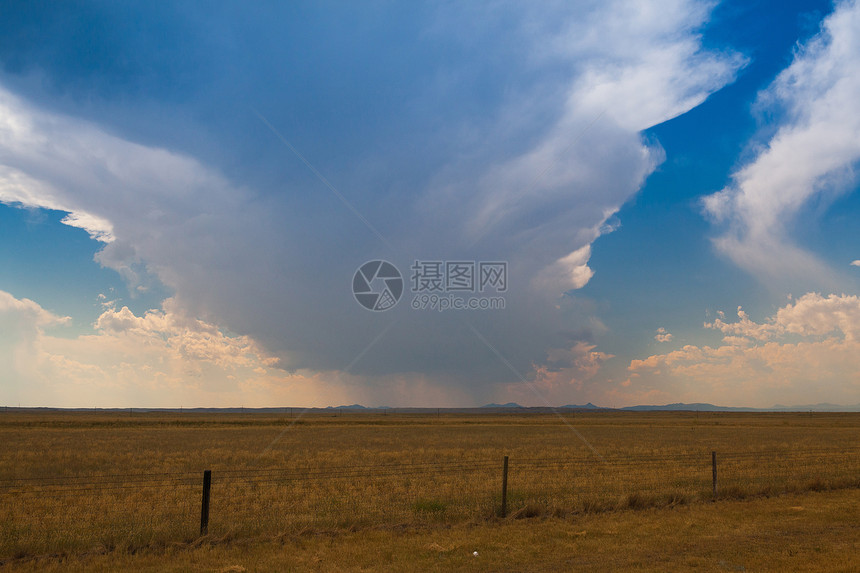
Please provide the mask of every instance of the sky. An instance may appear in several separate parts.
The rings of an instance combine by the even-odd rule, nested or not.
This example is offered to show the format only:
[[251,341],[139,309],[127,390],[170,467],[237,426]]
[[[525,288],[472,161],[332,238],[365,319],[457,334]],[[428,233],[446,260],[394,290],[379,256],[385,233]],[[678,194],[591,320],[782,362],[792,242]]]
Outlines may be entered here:
[[67,407],[290,407],[338,405],[460,407],[511,401],[534,407],[592,403],[610,407],[687,402],[756,407],[825,403],[860,405],[860,112],[860,4],[856,1],[580,1],[522,3],[348,2],[85,2],[54,4],[10,1],[0,5],[0,405]]

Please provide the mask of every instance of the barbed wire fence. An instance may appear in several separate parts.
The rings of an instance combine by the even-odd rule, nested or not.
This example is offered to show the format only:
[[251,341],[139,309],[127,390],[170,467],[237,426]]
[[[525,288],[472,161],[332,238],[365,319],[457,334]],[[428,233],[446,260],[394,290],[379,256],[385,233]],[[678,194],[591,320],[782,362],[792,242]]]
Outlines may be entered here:
[[203,495],[204,471],[66,476],[30,476],[0,480],[0,559],[76,551],[125,549],[196,540],[202,532],[212,536],[256,536],[294,534],[309,530],[352,529],[376,526],[445,523],[552,515],[561,516],[609,509],[655,507],[704,500],[778,494],[785,492],[860,487],[860,447],[849,449],[764,450],[741,452],[698,452],[609,457],[599,460],[590,455],[500,459],[448,460],[429,462],[252,469],[212,468],[208,495]]

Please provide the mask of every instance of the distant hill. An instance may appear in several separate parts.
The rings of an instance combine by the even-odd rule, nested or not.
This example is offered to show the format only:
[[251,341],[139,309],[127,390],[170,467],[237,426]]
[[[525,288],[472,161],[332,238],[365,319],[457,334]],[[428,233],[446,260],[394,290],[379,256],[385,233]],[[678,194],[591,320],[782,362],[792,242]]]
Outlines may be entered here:
[[[639,405],[619,408],[616,410],[629,411],[684,411],[717,412],[804,412],[812,411],[825,412],[860,412],[860,404],[852,406],[843,406],[824,403],[812,405],[787,406],[781,405],[776,405],[770,408],[730,407],[716,405],[708,403],[674,403],[663,405]],[[480,407],[479,409],[519,409],[538,410],[544,407],[528,408],[514,402],[504,404],[490,403]],[[584,405],[567,404],[557,409],[578,410],[613,410],[613,408],[602,407],[589,402]],[[351,405],[329,406],[324,410],[371,410],[375,409],[358,404]],[[376,410],[389,409],[388,407],[375,408]],[[423,410],[420,408],[411,408],[415,410]],[[460,410],[456,408],[452,410]]]
[[860,404],[845,406],[827,403],[818,403],[820,404],[808,405],[799,405],[793,406],[775,405],[768,410],[773,411],[785,411],[789,412],[794,411],[806,412],[810,411],[823,412],[860,412]]
[[665,405],[640,405],[620,408],[621,410],[630,411],[728,411],[747,412],[760,411],[759,409],[742,407],[728,407],[718,406],[707,403],[674,403]]
[[707,403],[675,403],[664,405],[640,405],[620,408],[620,410],[631,411],[690,411],[713,412],[835,412],[860,412],[860,405],[846,406],[824,403],[812,405],[798,405],[792,406],[776,405],[770,408],[732,407],[719,406]]
[[[454,408],[420,407],[397,407],[397,413],[437,413],[441,411],[456,413],[476,413],[483,410],[520,410],[533,413],[543,413],[555,410],[624,411],[634,411],[743,412],[860,412],[860,404],[843,406],[838,404],[824,403],[788,406],[777,404],[769,408],[732,407],[720,406],[708,403],[675,403],[663,405],[640,405],[617,408],[612,408],[596,405],[590,402],[584,405],[570,404],[558,407],[542,406],[528,407],[512,402],[504,404],[491,403],[480,407]],[[216,408],[201,407],[195,408],[148,408],[144,407],[122,408],[75,408],[29,407],[0,406],[0,412],[19,410],[44,411],[88,411],[119,412],[131,414],[149,412],[204,413],[259,413],[282,414],[295,411],[314,412],[352,411],[383,412],[394,409],[386,406],[371,408],[358,404],[320,407],[275,407],[253,408],[240,407]]]

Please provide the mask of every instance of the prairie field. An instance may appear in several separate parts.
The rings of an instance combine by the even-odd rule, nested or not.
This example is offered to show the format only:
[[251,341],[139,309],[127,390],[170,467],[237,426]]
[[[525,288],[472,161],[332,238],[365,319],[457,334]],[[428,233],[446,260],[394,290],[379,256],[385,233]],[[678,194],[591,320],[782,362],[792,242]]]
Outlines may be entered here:
[[[815,535],[825,536],[828,519],[839,534],[832,543],[816,540],[807,556],[849,571],[858,561],[839,561],[839,555],[858,546],[860,479],[860,414],[660,412],[456,413],[305,412],[298,410],[281,414],[260,413],[0,411],[0,563],[3,567],[45,569],[54,566],[104,569],[178,566],[179,570],[218,570],[204,555],[232,559],[235,551],[279,555],[274,548],[292,544],[297,561],[273,561],[259,568],[331,569],[295,548],[339,547],[337,569],[350,570],[349,554],[360,564],[363,554],[398,546],[421,555],[383,568],[505,570],[505,562],[467,560],[460,564],[460,547],[445,537],[455,530],[479,536],[485,546],[504,547],[508,559],[520,543],[525,556],[545,529],[547,547],[556,545],[555,532],[568,531],[583,549],[590,546],[577,536],[579,524],[616,521],[615,529],[637,520],[652,520],[653,535],[672,536],[667,524],[683,512],[705,512],[729,506],[734,519],[768,523],[785,508],[772,501],[800,496],[793,507],[806,507],[816,499]],[[211,470],[209,517],[206,535],[201,534],[201,505],[204,470]],[[554,570],[532,558],[521,570]],[[784,540],[803,545],[802,527]],[[707,531],[683,530],[689,544]],[[788,513],[795,524],[813,511]],[[504,496],[504,458],[509,460]],[[531,523],[529,536],[519,529]],[[716,459],[716,493],[712,452]]]

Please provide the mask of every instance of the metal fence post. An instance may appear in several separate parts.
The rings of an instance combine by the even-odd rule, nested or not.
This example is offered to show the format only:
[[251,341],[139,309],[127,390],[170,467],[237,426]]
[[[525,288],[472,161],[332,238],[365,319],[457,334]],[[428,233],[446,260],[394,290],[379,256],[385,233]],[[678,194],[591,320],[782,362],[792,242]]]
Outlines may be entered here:
[[717,471],[716,452],[712,450],[712,480],[713,494],[713,498],[716,499],[717,495]]
[[204,473],[201,511],[200,530],[200,535],[207,535],[208,531],[209,511],[211,480],[211,470],[205,470]]
[[503,518],[506,517],[507,511],[507,493],[508,471],[508,456],[504,456],[503,467],[502,494],[501,511],[501,515]]

